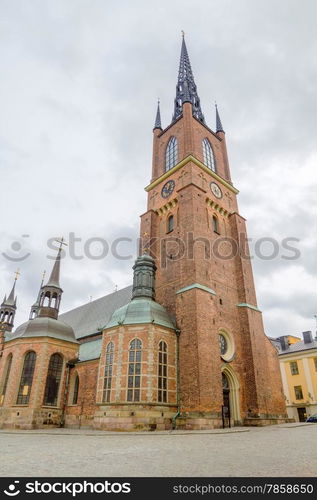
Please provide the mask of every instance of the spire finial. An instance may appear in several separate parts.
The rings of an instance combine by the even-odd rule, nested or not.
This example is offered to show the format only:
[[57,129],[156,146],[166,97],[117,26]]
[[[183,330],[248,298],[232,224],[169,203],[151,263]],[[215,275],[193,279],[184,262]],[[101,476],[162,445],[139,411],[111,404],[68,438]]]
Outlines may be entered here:
[[224,132],[220,117],[218,110],[217,102],[215,100],[216,117],[216,132]]
[[160,106],[160,99],[158,98],[157,110],[155,122],[153,131],[154,130],[157,129],[162,129],[161,123]]
[[59,250],[63,249],[62,248],[62,244],[63,245],[67,246],[67,244],[62,236],[59,240],[57,237],[55,241],[60,244],[60,246]]
[[46,285],[47,286],[53,286],[57,288],[60,288],[59,280],[60,274],[60,266],[62,247],[63,245],[67,246],[67,244],[64,239],[63,237],[59,238],[56,238],[55,241],[60,244],[55,262],[49,279]]
[[21,273],[20,274],[20,269],[18,268],[15,272],[15,281],[17,281],[17,280]]
[[173,120],[177,119],[182,115],[184,102],[190,102],[192,105],[192,112],[194,117],[203,123],[205,123],[204,116],[201,109],[200,102],[191,66],[185,41],[185,34],[182,29],[182,38],[180,62],[179,67],[178,80],[176,88],[176,97],[174,101],[174,109]]

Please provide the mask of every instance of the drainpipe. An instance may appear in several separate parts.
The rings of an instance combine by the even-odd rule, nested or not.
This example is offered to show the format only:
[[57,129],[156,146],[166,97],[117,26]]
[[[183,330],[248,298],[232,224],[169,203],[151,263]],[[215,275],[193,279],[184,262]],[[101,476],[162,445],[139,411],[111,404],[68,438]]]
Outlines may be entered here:
[[66,363],[66,373],[65,388],[63,402],[61,416],[60,427],[64,427],[65,423],[65,412],[67,404],[69,387],[70,371],[70,369],[74,367],[76,362],[78,361],[78,358],[76,358],[71,360]]
[[172,418],[172,429],[175,430],[176,428],[176,419],[181,415],[180,408],[180,382],[179,351],[179,338],[181,331],[178,329],[176,329],[176,371],[177,383],[176,387],[177,399],[177,412]]
[[0,322],[0,358],[2,357],[4,348],[5,336],[5,327],[3,322]]

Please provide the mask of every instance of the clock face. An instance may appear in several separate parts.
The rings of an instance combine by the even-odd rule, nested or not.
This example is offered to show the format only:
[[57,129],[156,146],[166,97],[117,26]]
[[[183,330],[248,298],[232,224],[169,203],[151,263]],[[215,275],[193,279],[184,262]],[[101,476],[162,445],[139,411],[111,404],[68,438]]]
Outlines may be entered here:
[[228,347],[227,341],[224,335],[220,334],[219,337],[219,342],[221,355],[225,355],[227,351]]
[[161,194],[163,198],[167,198],[171,195],[174,190],[175,186],[175,181],[173,180],[169,180],[163,187],[161,193]]
[[220,199],[221,197],[222,199],[222,192],[220,188],[215,182],[211,182],[210,184],[210,188],[215,197]]

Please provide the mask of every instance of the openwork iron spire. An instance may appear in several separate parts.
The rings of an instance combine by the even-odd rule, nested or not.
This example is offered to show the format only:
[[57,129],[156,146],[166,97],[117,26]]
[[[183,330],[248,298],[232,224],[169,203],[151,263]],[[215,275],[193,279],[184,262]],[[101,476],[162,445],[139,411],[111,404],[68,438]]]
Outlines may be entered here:
[[217,104],[215,102],[216,114],[216,132],[224,132],[220,117],[218,110]]
[[200,102],[190,62],[183,32],[183,35],[179,69],[178,80],[176,88],[176,97],[174,103],[174,109],[173,120],[175,120],[182,115],[182,107],[184,102],[189,102],[192,104],[193,112],[193,116],[205,124],[204,116],[201,109]]
[[160,106],[160,102],[158,99],[158,103],[156,117],[154,127],[154,129],[159,128],[157,129],[162,129],[161,122]]

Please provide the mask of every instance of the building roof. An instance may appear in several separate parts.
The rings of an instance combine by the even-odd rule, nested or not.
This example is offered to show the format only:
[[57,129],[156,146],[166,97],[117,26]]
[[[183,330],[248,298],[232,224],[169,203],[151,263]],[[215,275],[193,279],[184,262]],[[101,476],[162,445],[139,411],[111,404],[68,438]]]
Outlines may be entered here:
[[60,320],[47,317],[38,317],[34,319],[24,323],[21,325],[11,334],[6,335],[6,341],[20,338],[41,337],[49,337],[67,341],[72,342],[77,342],[72,327]]
[[122,289],[85,304],[60,315],[59,319],[70,325],[73,329],[77,339],[91,335],[101,331],[109,321],[115,310],[129,303],[132,295],[132,286],[129,286]]
[[100,357],[102,342],[102,338],[100,335],[100,337],[91,341],[87,342],[85,342],[79,346],[79,361],[82,362],[99,358]]
[[153,300],[146,298],[134,298],[131,302],[116,310],[109,321],[106,326],[108,328],[120,325],[145,324],[155,324],[167,327],[168,328],[175,329],[175,323],[163,306]]
[[294,343],[289,345],[287,349],[283,350],[281,348],[280,343],[277,345],[279,353],[279,355],[291,354],[294,353],[313,349],[317,349],[317,340],[312,340],[314,341],[306,343],[303,341],[296,342]]

